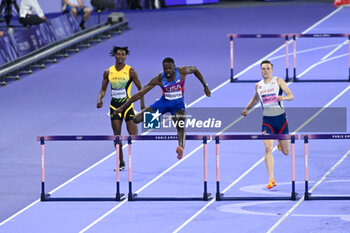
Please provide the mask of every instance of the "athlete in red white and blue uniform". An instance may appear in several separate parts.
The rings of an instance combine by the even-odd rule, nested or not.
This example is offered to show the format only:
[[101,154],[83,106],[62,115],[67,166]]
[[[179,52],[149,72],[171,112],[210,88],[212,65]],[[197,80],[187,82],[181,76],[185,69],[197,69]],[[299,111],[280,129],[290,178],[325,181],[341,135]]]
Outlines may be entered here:
[[[263,109],[263,121],[262,130],[263,134],[288,134],[288,123],[282,101],[290,101],[295,98],[289,88],[283,79],[272,76],[273,70],[273,65],[270,61],[266,60],[261,62],[260,66],[263,79],[260,82],[256,83],[255,94],[245,109],[240,113],[245,117],[250,109],[253,107],[260,101]],[[277,185],[274,179],[273,170],[274,166],[274,162],[272,154],[273,144],[273,140],[264,140],[265,148],[265,161],[269,178],[269,182],[266,189],[270,189]],[[284,155],[289,155],[289,144],[288,140],[279,140],[278,148],[280,149]],[[284,91],[285,96],[281,96]]]
[[[173,59],[168,57],[163,60],[163,72],[160,73],[139,91],[134,94],[124,105],[115,110],[113,114],[117,114],[121,112],[126,108],[139,99],[156,86],[160,86],[163,91],[161,98],[151,105],[142,110],[140,113],[135,116],[134,121],[135,123],[139,123],[143,121],[143,116],[145,111],[150,112],[159,112],[160,115],[168,112],[172,114],[174,122],[178,122],[185,121],[184,85],[185,83],[186,75],[190,74],[194,74],[203,85],[205,95],[209,97],[211,92],[200,71],[194,66],[175,67],[175,63]],[[177,158],[181,159],[184,153],[185,137],[185,128],[180,126],[183,124],[177,124],[178,147],[176,148]]]
[[162,95],[159,100],[149,106],[155,111],[160,110],[158,111],[162,114],[169,112],[173,115],[175,115],[178,111],[182,111],[185,112],[184,93],[184,88],[185,82],[186,81],[181,78],[179,73],[178,68],[175,68],[175,79],[171,81],[167,81],[166,77],[164,72],[161,73],[162,79],[162,83],[161,87],[163,91]]

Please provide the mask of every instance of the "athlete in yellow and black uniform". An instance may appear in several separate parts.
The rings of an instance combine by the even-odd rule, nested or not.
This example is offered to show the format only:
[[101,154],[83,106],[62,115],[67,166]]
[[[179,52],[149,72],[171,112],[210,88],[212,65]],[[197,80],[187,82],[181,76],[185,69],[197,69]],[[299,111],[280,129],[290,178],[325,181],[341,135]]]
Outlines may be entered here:
[[[118,108],[122,105],[129,99],[131,95],[131,91],[132,83],[134,83],[138,90],[142,89],[141,83],[135,70],[128,65],[125,64],[126,57],[129,53],[128,47],[120,47],[114,46],[110,53],[110,55],[116,59],[116,63],[108,69],[104,71],[102,85],[98,98],[97,103],[97,108],[101,108],[103,105],[102,99],[105,97],[107,87],[109,82],[111,83],[111,95],[112,97],[110,107],[110,113],[112,128],[115,135],[121,135],[121,131],[123,119],[125,119],[126,125],[129,135],[137,135],[138,133],[137,125],[133,121],[135,114],[132,105],[120,114],[113,115],[113,111]],[[122,143],[120,143],[120,170],[123,170],[125,167],[125,163],[123,159]],[[145,108],[144,107],[144,99],[141,99],[141,109]]]
[[132,84],[132,79],[130,79],[129,72],[131,68],[129,65],[125,65],[123,69],[119,71],[113,65],[109,69],[109,74],[108,79],[111,84],[111,98],[112,96],[110,107],[110,116],[113,121],[113,119],[122,120],[123,118],[127,121],[132,120],[135,116],[134,110],[132,105],[128,108],[122,113],[115,115],[113,115],[113,111],[125,103],[130,97],[131,90]]

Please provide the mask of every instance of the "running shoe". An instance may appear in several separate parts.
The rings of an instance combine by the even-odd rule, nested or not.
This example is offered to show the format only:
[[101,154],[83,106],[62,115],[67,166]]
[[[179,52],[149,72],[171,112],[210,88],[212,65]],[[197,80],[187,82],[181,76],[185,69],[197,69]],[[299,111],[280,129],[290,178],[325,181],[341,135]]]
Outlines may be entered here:
[[270,179],[268,185],[267,184],[267,189],[270,189],[276,186],[277,184],[274,179]]
[[184,149],[180,146],[179,145],[176,149],[177,157],[177,159],[181,160],[183,156],[184,152]]
[[121,171],[125,170],[125,164],[121,165],[120,164],[119,171]]
[[[119,170],[120,171],[126,170],[125,169],[125,163],[121,164],[120,163]],[[113,170],[116,171],[116,168]]]

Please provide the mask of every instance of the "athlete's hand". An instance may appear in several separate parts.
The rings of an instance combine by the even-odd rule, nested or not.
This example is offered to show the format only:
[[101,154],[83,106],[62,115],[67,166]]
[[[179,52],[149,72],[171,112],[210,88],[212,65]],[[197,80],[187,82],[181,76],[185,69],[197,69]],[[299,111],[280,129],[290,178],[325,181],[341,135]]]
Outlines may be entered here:
[[118,115],[116,114],[122,113],[123,109],[119,108],[117,108],[117,109],[113,111],[113,115]]
[[210,97],[211,96],[211,92],[209,88],[207,87],[209,86],[205,86],[204,91],[207,97]]
[[283,96],[278,96],[277,99],[278,102],[283,101],[284,101],[284,100]]
[[103,102],[101,101],[97,103],[97,108],[101,108],[103,106]]
[[242,116],[247,116],[248,112],[248,110],[246,107],[241,113]]

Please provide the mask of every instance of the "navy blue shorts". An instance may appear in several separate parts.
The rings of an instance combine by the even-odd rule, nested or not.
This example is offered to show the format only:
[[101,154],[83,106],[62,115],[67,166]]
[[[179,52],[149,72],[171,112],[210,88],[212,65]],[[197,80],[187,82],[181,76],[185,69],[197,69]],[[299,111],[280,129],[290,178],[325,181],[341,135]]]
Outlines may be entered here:
[[[84,12],[84,8],[87,6],[83,6],[85,7],[79,8],[75,7],[77,11],[77,14],[83,14]],[[74,7],[68,6],[67,5],[63,12],[66,13],[70,12],[70,10]]]
[[262,131],[263,132],[264,132],[267,134],[287,134],[289,133],[288,124],[287,118],[285,113],[282,114],[277,116],[263,116]]
[[154,111],[160,110],[158,111],[163,114],[169,112],[173,115],[180,110],[185,111],[185,105],[184,100],[183,98],[175,100],[167,100],[163,95],[161,98],[151,105],[150,106],[153,110]]

